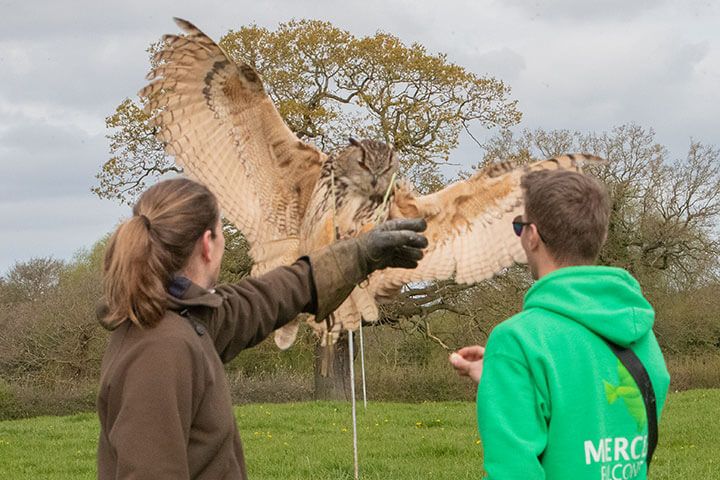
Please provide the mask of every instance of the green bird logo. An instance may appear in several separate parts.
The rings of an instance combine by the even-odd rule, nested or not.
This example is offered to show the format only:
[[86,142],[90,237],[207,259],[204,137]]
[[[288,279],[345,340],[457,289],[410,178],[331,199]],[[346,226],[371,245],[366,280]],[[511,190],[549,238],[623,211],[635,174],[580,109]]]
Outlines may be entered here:
[[618,369],[619,385],[615,386],[603,379],[606,397],[609,404],[612,404],[619,399],[622,399],[631,416],[633,417],[637,424],[638,432],[641,432],[645,426],[647,421],[644,403],[642,395],[633,378],[623,364],[618,359]]

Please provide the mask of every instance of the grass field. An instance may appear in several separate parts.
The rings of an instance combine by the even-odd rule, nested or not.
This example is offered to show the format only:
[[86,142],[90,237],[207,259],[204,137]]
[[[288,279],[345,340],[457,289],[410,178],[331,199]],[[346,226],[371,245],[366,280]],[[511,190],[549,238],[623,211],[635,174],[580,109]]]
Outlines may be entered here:
[[[473,479],[481,478],[482,450],[475,428],[474,404],[447,402],[417,404],[371,403],[366,412],[359,410],[359,432],[361,477],[368,480]],[[287,479],[352,479],[352,429],[349,404],[322,403],[245,405],[237,408],[236,414],[245,447],[250,478],[256,480]],[[94,412],[64,417],[48,417],[0,422],[0,479],[26,479],[59,480],[95,478],[95,452],[98,426]],[[652,480],[681,478],[704,479],[720,478],[717,440],[720,436],[720,389],[687,391],[670,395],[661,426],[661,440],[653,463]]]

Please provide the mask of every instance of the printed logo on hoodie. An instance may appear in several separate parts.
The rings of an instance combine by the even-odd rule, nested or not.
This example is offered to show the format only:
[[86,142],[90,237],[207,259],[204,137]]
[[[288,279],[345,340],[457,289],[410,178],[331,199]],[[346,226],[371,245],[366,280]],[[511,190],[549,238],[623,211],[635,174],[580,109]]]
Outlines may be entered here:
[[[633,438],[621,437],[600,439],[596,442],[592,440],[586,440],[584,444],[585,462],[587,466],[596,463],[601,463],[599,480],[623,480],[635,478],[642,472],[647,454],[647,435],[638,435]],[[634,380],[623,364],[618,360],[617,364],[618,380],[617,385],[603,379],[606,399],[610,406],[620,399],[636,423],[638,433],[642,432],[647,422],[642,395]]]
[[642,432],[647,420],[644,403],[642,395],[633,378],[623,364],[618,360],[617,364],[618,368],[619,383],[616,387],[609,382],[604,380],[605,392],[608,403],[612,405],[617,399],[622,399],[631,416],[636,421],[638,432]]

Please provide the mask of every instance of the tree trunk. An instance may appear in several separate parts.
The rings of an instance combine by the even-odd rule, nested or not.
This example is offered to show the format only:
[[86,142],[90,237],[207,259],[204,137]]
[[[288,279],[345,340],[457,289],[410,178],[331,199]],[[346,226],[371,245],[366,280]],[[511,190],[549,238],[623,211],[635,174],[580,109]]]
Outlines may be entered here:
[[350,365],[347,338],[347,334],[342,334],[335,345],[322,347],[319,343],[315,346],[314,391],[314,398],[317,400],[336,400],[347,401],[351,400],[350,369]]

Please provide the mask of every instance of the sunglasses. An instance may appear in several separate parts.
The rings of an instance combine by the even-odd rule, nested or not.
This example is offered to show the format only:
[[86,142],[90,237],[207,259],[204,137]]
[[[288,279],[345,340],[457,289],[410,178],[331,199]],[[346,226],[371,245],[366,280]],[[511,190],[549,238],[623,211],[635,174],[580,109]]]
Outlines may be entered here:
[[[512,224],[514,232],[516,236],[520,237],[525,226],[533,224],[530,222],[523,222],[521,217],[523,216],[519,215],[513,219]],[[537,232],[541,240],[545,243],[545,240],[539,230]]]
[[531,224],[531,222],[524,222],[522,221],[522,217],[523,216],[519,215],[513,219],[512,224],[514,232],[516,236],[520,237],[522,233],[524,227]]

